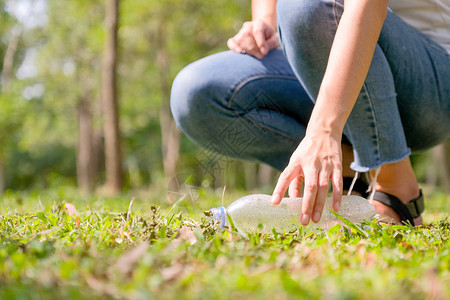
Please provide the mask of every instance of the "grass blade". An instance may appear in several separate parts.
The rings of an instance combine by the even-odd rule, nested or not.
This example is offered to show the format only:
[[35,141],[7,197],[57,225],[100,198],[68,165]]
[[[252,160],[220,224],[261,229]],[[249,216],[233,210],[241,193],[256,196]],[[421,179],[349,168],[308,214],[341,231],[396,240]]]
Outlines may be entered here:
[[366,238],[368,238],[368,236],[366,232],[358,226],[344,217],[343,217],[337,213],[332,210],[328,210],[346,225],[350,228],[354,230]]

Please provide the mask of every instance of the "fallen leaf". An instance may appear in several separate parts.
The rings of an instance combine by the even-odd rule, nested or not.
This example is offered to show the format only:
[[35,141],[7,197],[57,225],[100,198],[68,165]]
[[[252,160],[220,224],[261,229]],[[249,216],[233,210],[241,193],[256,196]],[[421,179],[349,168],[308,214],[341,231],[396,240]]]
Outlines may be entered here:
[[215,268],[217,269],[221,269],[222,268],[228,264],[230,263],[226,256],[224,255],[219,255],[216,260],[215,264]]
[[367,257],[365,261],[365,267],[367,268],[371,268],[375,266],[377,262],[377,258],[376,254],[372,251],[367,253]]
[[264,273],[271,271],[276,268],[274,265],[263,265],[261,266],[256,268],[250,271],[245,272],[246,276],[257,276]]
[[412,245],[404,241],[401,241],[400,244],[404,247],[408,249],[413,250],[414,248]]
[[107,295],[113,296],[117,296],[118,292],[117,288],[113,284],[103,281],[100,280],[91,275],[87,275],[86,282],[90,288],[96,291],[97,293]]
[[183,226],[182,228],[178,230],[178,234],[177,238],[187,241],[192,245],[196,243],[197,242],[197,238],[193,230],[186,226]]
[[134,264],[145,254],[147,250],[150,245],[147,241],[135,247],[129,251],[119,258],[116,264],[116,268],[122,273],[125,274],[129,273],[132,269]]
[[172,281],[183,275],[184,271],[184,267],[182,264],[178,263],[176,264],[175,264],[162,270],[162,276],[165,281]]
[[70,216],[76,215],[77,213],[76,207],[73,204],[69,203],[65,203],[65,210],[64,208],[65,213],[66,213]]
[[426,298],[428,300],[428,299],[433,300],[441,300],[447,299],[444,292],[444,288],[437,275],[438,271],[435,269],[431,269],[426,272],[425,276],[427,283],[428,289],[428,293],[429,293]]
[[87,283],[89,287],[96,291],[102,291],[103,289],[103,283],[101,281],[90,275],[86,278],[86,283]]

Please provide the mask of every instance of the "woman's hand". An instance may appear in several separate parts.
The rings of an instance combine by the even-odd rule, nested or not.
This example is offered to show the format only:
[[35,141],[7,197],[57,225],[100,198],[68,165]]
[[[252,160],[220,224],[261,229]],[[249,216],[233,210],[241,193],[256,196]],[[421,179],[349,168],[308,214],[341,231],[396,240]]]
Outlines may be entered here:
[[305,183],[300,221],[302,225],[308,225],[310,219],[316,223],[320,220],[328,192],[329,181],[332,180],[333,196],[333,208],[336,212],[339,208],[342,195],[342,167],[341,138],[335,138],[327,133],[311,134],[307,134],[291,157],[289,164],[280,176],[273,194],[272,203],[278,205],[289,187],[289,197],[300,197],[300,187],[303,181]]
[[388,0],[379,1],[363,0],[346,0],[344,12],[339,23],[329,57],[327,66],[307,129],[306,136],[293,154],[287,167],[280,176],[273,194],[272,202],[278,205],[289,186],[289,193],[291,197],[300,197],[299,186],[304,180],[305,184],[302,207],[301,224],[306,226],[311,218],[315,223],[320,220],[327,194],[329,181],[332,180],[333,196],[333,210],[338,211],[342,195],[342,174],[341,141],[343,129],[355,103],[368,72],[383,23],[387,13]]
[[278,34],[274,28],[261,20],[258,19],[250,22],[245,22],[239,32],[233,37],[228,40],[227,44],[230,50],[240,53],[245,53],[253,56],[259,59],[261,59],[271,50],[279,46],[279,39]]

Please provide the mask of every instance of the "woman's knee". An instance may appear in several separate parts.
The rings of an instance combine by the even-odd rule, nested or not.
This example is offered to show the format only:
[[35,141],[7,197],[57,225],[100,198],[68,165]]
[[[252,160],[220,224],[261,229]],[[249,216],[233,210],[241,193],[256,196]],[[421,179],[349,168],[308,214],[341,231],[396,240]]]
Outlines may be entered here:
[[286,56],[296,75],[302,83],[311,98],[316,99],[319,89],[326,67],[340,17],[343,11],[342,0],[316,0],[312,1],[306,0],[278,0],[277,12],[281,43]]
[[336,28],[343,11],[343,0],[317,0],[313,1],[307,0],[278,0],[277,7],[278,22],[281,34],[282,41],[300,41],[303,43],[310,41],[314,41],[316,45],[323,39],[329,40],[334,38]]
[[204,146],[210,142],[211,138],[215,137],[223,124],[233,113],[227,108],[226,101],[227,96],[230,91],[231,82],[234,82],[234,74],[227,66],[229,65],[236,69],[236,64],[233,64],[234,60],[232,53],[229,51],[216,54],[197,61],[187,66],[179,72],[174,81],[172,86],[171,99],[171,108],[174,119],[179,129],[187,136],[198,144]]
[[211,82],[208,76],[203,71],[199,62],[194,62],[180,71],[174,80],[172,87],[170,103],[172,114],[177,125],[183,132],[188,133],[197,122],[194,122],[197,118],[201,110],[203,110],[207,107],[204,103],[211,88]]

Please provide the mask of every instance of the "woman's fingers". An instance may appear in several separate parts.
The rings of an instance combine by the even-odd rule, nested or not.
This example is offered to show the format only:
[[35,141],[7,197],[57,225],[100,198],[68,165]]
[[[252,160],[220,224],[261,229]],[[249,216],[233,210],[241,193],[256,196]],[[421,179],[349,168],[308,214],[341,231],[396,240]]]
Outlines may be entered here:
[[302,213],[300,219],[301,224],[305,226],[308,225],[311,218],[315,203],[318,190],[318,186],[317,184],[318,180],[317,178],[318,174],[316,168],[312,167],[305,175],[305,184],[303,196],[302,209]]
[[318,135],[313,139],[307,136],[302,141],[292,155],[288,165],[279,178],[273,194],[272,203],[278,204],[289,187],[289,197],[296,197],[300,196],[300,185],[304,181],[303,199],[300,219],[300,223],[305,226],[308,225],[311,220],[316,223],[320,221],[327,198],[330,180],[332,181],[334,205],[334,210],[338,209],[342,193],[342,165],[340,140],[333,139],[325,135]]
[[242,27],[236,35],[232,38],[228,40],[227,44],[230,49],[241,54],[245,49],[245,53],[257,57],[261,56],[257,47],[257,44],[254,38],[253,31],[253,27],[252,22],[245,22]]
[[277,48],[279,45],[279,36],[278,32],[274,32],[274,34],[269,37],[266,41],[266,44],[270,51],[271,50]]
[[238,53],[244,53],[243,50],[245,50],[245,54],[248,54],[258,58],[261,59],[263,56],[257,47],[255,42],[251,36],[247,36],[243,38],[237,38],[235,37],[231,38],[227,41],[227,45],[229,49],[234,51]]
[[292,180],[289,186],[288,194],[290,198],[296,198],[301,197],[301,190],[300,192],[301,185],[303,181],[303,177],[299,175]]
[[227,43],[229,49],[242,54],[245,49],[245,53],[261,59],[272,49],[278,46],[279,42],[278,39],[278,35],[275,30],[262,21],[257,20],[250,22],[245,22],[240,30],[234,37],[229,39]]
[[228,38],[227,45],[229,49],[238,53],[241,53],[243,49],[235,42],[234,38],[230,38],[229,40]]
[[333,196],[333,208],[336,212],[339,208],[342,195],[342,176],[341,169],[333,170],[330,164],[322,166],[322,171],[318,172],[316,166],[310,166],[306,167],[308,173],[303,176],[302,171],[289,166],[281,173],[273,193],[272,199],[272,203],[276,205],[280,203],[287,189],[289,188],[289,197],[293,198],[300,197],[300,185],[305,182],[300,220],[300,223],[305,226],[308,225],[311,220],[316,223],[320,221],[327,198],[330,178],[332,180]]
[[273,193],[272,198],[272,203],[276,205],[280,203],[284,195],[290,184],[296,175],[293,171],[295,171],[293,169],[288,166],[285,170],[281,173],[276,186]]
[[333,201],[333,210],[337,212],[339,209],[342,198],[343,185],[343,181],[342,172],[341,168],[338,168],[333,171],[332,181]]
[[331,173],[330,166],[328,165],[324,165],[318,177],[318,190],[316,195],[316,199],[315,199],[313,212],[311,217],[312,221],[316,223],[320,221],[326,200],[328,192],[328,185]]
[[254,21],[253,24],[252,30],[254,39],[256,44],[259,51],[262,55],[266,55],[269,51],[266,40],[267,39],[266,34],[267,26],[264,22],[260,21]]

